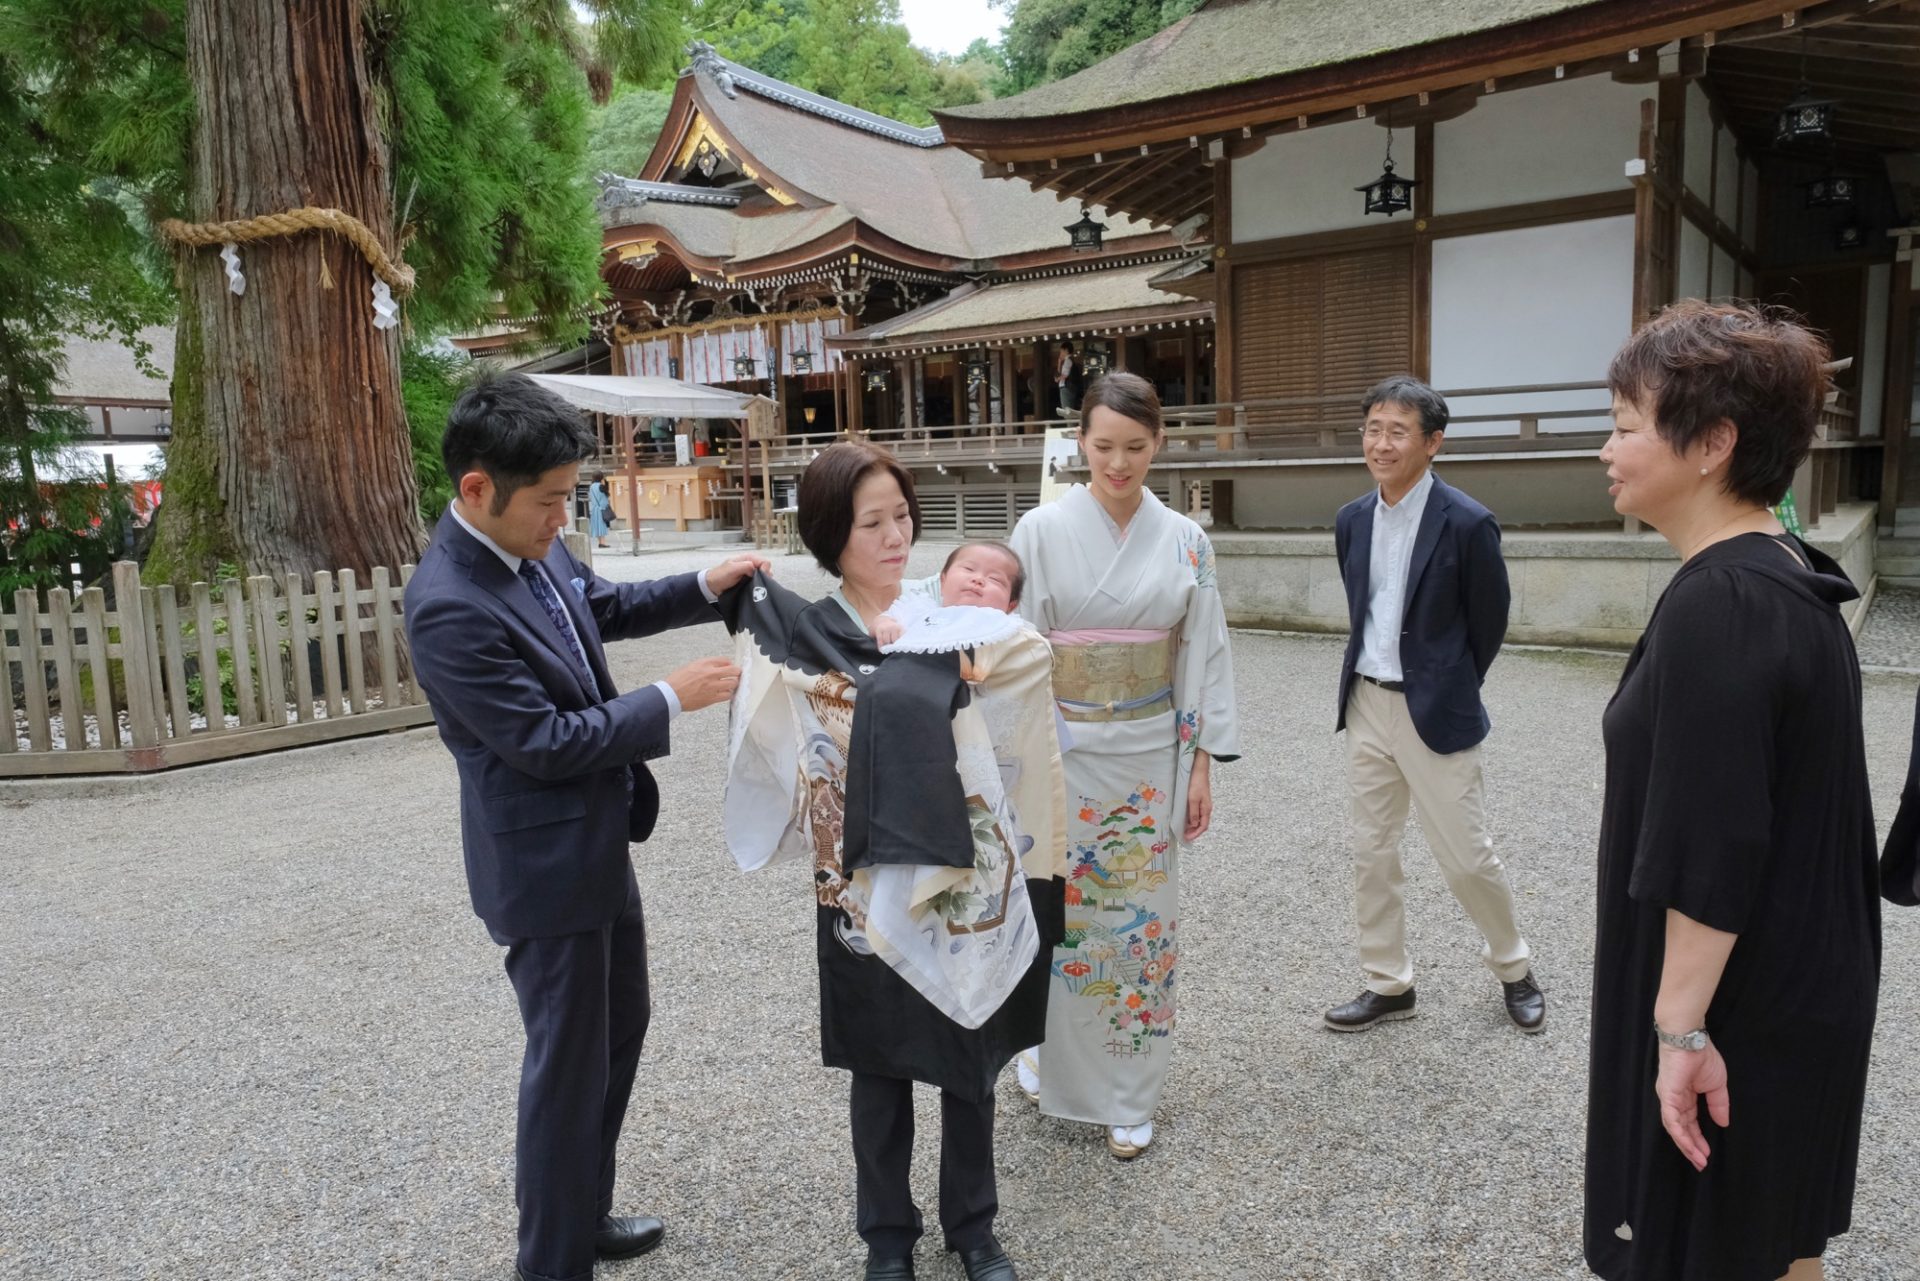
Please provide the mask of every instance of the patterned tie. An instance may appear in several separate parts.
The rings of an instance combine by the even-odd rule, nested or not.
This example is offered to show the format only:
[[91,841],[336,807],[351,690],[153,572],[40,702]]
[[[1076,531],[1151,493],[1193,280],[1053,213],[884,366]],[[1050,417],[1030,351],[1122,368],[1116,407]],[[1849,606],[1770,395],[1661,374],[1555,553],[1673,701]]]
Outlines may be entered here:
[[585,688],[597,697],[599,693],[599,686],[590,669],[570,621],[547,576],[533,560],[523,560],[519,572],[535,599],[539,603],[562,638],[584,678]]

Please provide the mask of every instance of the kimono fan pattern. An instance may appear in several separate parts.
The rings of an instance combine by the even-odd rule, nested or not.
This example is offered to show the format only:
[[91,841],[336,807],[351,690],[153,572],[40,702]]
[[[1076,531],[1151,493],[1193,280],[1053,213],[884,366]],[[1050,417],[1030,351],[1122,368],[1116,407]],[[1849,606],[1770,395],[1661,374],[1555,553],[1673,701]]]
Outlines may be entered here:
[[1196,749],[1224,761],[1239,755],[1231,659],[1210,541],[1198,526],[1146,493],[1123,538],[1084,485],[1075,485],[1060,500],[1024,515],[1011,539],[1029,574],[1021,612],[1055,643],[1055,690],[1074,742],[1066,761],[1068,824],[1065,938],[1054,954],[1041,1092],[1041,1109],[1051,1115],[1103,1125],[1137,1125],[1150,1121],[1167,1077],[1182,944],[1178,912],[1179,844]]
[[810,864],[817,912],[823,1059],[831,1067],[924,1081],[977,1101],[990,1097],[995,1077],[1013,1053],[1043,1036],[1048,962],[1058,937],[1065,813],[1047,645],[1029,629],[968,650],[883,655],[836,597],[810,604],[759,574],[721,599],[744,676],[733,705],[723,819],[729,846],[744,871],[794,859]]

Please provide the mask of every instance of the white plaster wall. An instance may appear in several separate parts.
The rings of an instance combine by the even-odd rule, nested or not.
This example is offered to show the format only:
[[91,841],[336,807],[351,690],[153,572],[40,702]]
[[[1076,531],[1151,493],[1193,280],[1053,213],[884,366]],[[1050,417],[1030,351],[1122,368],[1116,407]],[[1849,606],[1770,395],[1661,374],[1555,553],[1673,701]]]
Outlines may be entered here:
[[1710,119],[1708,99],[1697,83],[1689,82],[1685,92],[1685,111],[1682,170],[1685,186],[1703,201],[1708,199],[1713,169],[1711,151],[1714,128]]
[[1741,163],[1731,132],[1723,126],[1717,130],[1717,147],[1715,155],[1716,182],[1714,208],[1721,221],[1731,226],[1739,226],[1739,202],[1742,182]]
[[1466,115],[1435,125],[1434,198],[1437,215],[1626,189],[1624,165],[1638,153],[1640,102],[1652,96],[1647,87],[1619,84],[1600,74],[1485,97]]
[[1722,248],[1715,246],[1712,253],[1712,276],[1710,286],[1710,296],[1718,300],[1738,295],[1738,288],[1736,260]]
[[1682,217],[1676,277],[1676,296],[1680,298],[1706,297],[1708,268],[1711,252],[1711,243],[1706,233],[1689,219]]
[[1874,264],[1868,269],[1866,289],[1867,299],[1862,345],[1856,361],[1857,382],[1860,392],[1858,403],[1858,431],[1861,436],[1879,436],[1885,400],[1890,289],[1892,274],[1891,264]]
[[[1434,242],[1431,359],[1434,385],[1443,389],[1600,381],[1613,354],[1630,333],[1634,218],[1623,216],[1439,239]],[[1603,416],[1610,401],[1604,390],[1582,392],[1454,399],[1450,405],[1457,416],[1557,409],[1586,409]],[[1449,438],[1516,433],[1518,421],[1505,419],[1481,424],[1459,423]],[[1604,416],[1541,423],[1542,432],[1595,430],[1604,425]]]
[[[1363,194],[1351,189],[1372,181],[1380,175],[1388,133],[1370,120],[1359,120],[1272,136],[1260,150],[1231,162],[1233,241],[1242,243],[1356,227],[1383,220],[1363,214]],[[1399,129],[1394,132],[1395,173],[1416,178],[1412,129]]]

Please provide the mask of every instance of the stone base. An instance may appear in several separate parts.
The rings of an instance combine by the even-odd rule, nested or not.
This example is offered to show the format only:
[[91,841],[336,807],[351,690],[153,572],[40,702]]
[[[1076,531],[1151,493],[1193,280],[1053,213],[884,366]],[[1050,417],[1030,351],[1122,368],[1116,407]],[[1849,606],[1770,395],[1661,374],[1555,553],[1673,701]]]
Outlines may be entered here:
[[[1679,562],[1663,538],[1655,534],[1521,532],[1507,533],[1502,540],[1512,593],[1509,642],[1627,648],[1636,642]],[[1331,532],[1259,533],[1216,531],[1211,536],[1216,553],[1219,586],[1230,625],[1343,634],[1350,628]],[[1842,609],[1857,634],[1874,577],[1876,547],[1875,506],[1848,504],[1825,516],[1808,540],[1839,562],[1864,595]]]

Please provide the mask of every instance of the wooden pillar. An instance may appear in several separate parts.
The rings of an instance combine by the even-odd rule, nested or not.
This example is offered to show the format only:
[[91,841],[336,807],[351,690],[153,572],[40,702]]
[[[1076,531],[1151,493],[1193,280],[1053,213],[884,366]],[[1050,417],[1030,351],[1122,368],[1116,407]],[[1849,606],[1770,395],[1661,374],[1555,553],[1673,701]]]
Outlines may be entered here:
[[967,421],[964,363],[956,354],[950,375],[952,411],[953,425],[957,428],[965,426]]
[[1920,272],[1920,259],[1913,259],[1915,237],[1902,235],[1890,285],[1887,370],[1882,416],[1883,459],[1878,521],[1883,532],[1892,533],[1901,499],[1905,452],[1911,447],[1909,418],[1913,396],[1915,311],[1920,305],[1920,291],[1915,288],[1915,275]]
[[[1229,405],[1238,399],[1234,354],[1235,330],[1234,264],[1232,259],[1231,148],[1228,155],[1213,163],[1214,192],[1210,217],[1215,259],[1215,360],[1214,393],[1216,404]],[[1231,450],[1234,445],[1234,417],[1232,409],[1221,409],[1215,423],[1228,429],[1215,437],[1216,450]],[[1231,481],[1215,481],[1213,488],[1216,527],[1222,522],[1222,508],[1231,513]]]
[[862,429],[864,390],[864,377],[858,360],[845,359],[841,368],[845,378],[845,393],[848,411],[847,430],[851,433],[857,433]]
[[1197,375],[1198,371],[1197,352],[1199,341],[1198,331],[1190,326],[1185,329],[1182,342],[1183,368],[1183,405],[1190,406],[1200,403],[1197,397]]
[[768,355],[769,370],[778,369],[778,374],[771,379],[774,397],[779,407],[781,433],[806,430],[802,421],[797,427],[794,421],[797,416],[790,401],[790,378],[782,351],[783,323],[776,319],[768,325]]
[[1433,213],[1435,176],[1434,169],[1434,124],[1423,122],[1415,126],[1415,165],[1417,184],[1414,189],[1414,241],[1412,259],[1411,353],[1415,375],[1423,380],[1431,380],[1431,342],[1433,243],[1428,230]]
[[[1004,423],[1013,424],[1019,420],[1018,408],[1017,367],[1013,347],[1005,347],[998,350],[996,357],[1000,365],[1001,405],[1001,418]],[[1006,434],[1017,434],[1017,427]]]
[[889,416],[889,426],[897,426],[903,429],[903,436],[911,437],[916,425],[916,409],[913,374],[913,361],[909,358],[901,357],[894,360],[894,376],[893,383],[899,397],[899,411]]

